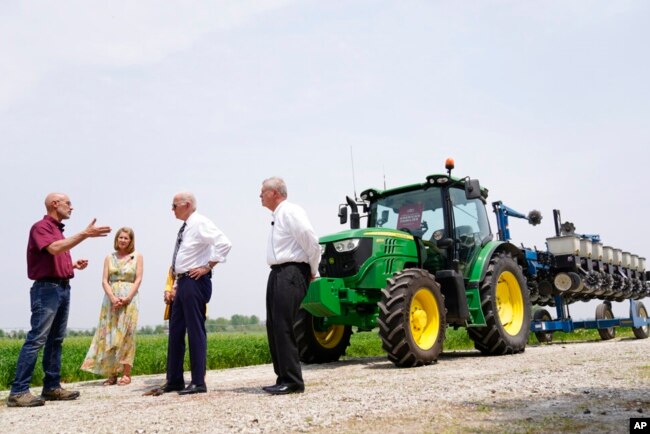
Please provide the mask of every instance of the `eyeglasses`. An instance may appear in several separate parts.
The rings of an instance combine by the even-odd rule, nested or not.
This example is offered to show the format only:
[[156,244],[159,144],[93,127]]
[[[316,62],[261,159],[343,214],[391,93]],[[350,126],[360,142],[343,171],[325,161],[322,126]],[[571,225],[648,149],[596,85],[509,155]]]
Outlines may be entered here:
[[174,203],[172,205],[172,210],[174,210],[178,207],[187,203],[188,202],[182,202],[178,204]]

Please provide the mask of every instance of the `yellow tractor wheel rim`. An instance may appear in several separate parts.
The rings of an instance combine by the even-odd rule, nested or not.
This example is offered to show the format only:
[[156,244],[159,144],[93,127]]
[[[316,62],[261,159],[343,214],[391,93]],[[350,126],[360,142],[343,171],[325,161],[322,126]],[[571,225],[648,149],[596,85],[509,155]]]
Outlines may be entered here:
[[516,336],[521,330],[523,324],[524,314],[524,303],[521,288],[518,281],[513,273],[509,271],[505,271],[499,275],[496,290],[496,296],[497,314],[505,332],[512,336]]
[[417,291],[412,299],[409,314],[411,334],[415,343],[423,350],[427,350],[434,346],[440,332],[440,314],[438,305],[431,291],[425,288],[422,288]]
[[330,325],[327,329],[323,331],[319,331],[314,328],[314,335],[320,346],[328,349],[332,349],[336,347],[341,341],[344,335],[345,331],[345,325]]

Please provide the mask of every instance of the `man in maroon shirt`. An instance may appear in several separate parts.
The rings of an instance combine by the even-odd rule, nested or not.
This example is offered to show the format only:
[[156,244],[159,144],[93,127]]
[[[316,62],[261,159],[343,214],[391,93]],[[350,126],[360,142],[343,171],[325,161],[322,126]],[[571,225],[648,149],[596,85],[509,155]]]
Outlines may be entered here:
[[[60,382],[61,360],[61,349],[67,325],[70,299],[70,281],[74,276],[74,269],[83,270],[89,265],[86,259],[71,260],[70,250],[87,238],[106,236],[112,229],[107,226],[95,226],[96,218],[82,231],[68,238],[63,237],[64,225],[61,220],[70,218],[73,208],[67,195],[60,193],[49,193],[45,200],[47,214],[30,229],[27,251],[28,277],[34,281],[30,291],[31,303],[31,329],[26,338],[18,359],[15,378],[7,402],[8,407],[30,407],[43,405],[45,400],[73,400],[79,396],[79,392],[62,389]],[[43,368],[44,373],[43,388],[40,398],[30,394],[29,387],[39,351],[44,345]]]

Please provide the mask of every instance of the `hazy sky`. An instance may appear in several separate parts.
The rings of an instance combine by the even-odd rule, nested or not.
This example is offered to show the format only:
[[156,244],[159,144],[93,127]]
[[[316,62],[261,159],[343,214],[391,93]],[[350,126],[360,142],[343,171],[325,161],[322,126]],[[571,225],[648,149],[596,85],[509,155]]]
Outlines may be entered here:
[[[354,191],[350,154],[353,150],[357,193],[368,187],[394,186],[423,181],[428,174],[444,172],[444,158],[455,157],[456,175],[477,177],[490,191],[489,201],[500,200],[523,213],[539,208],[545,220],[534,228],[519,220],[510,224],[514,242],[543,249],[545,238],[553,235],[552,209],[556,208],[583,233],[599,233],[605,243],[650,258],[647,229],[650,141],[650,59],[648,55],[650,2],[644,1],[258,1],[5,1],[0,4],[0,180],[4,188],[1,234],[6,246],[0,253],[3,281],[0,328],[28,328],[30,315],[25,255],[29,227],[44,215],[43,199],[50,190],[68,193],[75,209],[65,228],[68,235],[81,231],[95,216],[100,224],[133,227],[145,266],[140,295],[140,325],[162,324],[162,292],[179,222],[170,209],[174,193],[190,189],[197,195],[199,211],[212,219],[234,243],[226,264],[217,265],[209,317],[255,314],[263,319],[266,282],[265,246],[271,216],[258,199],[262,179],[274,175],[284,176],[289,188],[289,199],[305,207],[319,236],[338,231],[337,206]],[[73,258],[88,258],[91,264],[74,278],[69,327],[95,327],[103,294],[100,284],[103,258],[112,251],[113,237],[87,240],[73,250]],[[593,318],[593,306],[573,308]],[[625,315],[629,304],[621,303],[616,309]]]

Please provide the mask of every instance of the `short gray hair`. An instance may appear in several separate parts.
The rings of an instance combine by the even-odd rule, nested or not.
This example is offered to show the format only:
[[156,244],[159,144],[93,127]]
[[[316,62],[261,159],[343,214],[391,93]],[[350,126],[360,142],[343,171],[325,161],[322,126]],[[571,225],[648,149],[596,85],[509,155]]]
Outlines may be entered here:
[[189,192],[182,192],[177,194],[177,195],[180,199],[189,203],[190,203],[192,210],[196,210],[197,206],[197,202],[195,197],[193,193]]
[[263,186],[278,192],[283,198],[287,198],[288,195],[285,181],[279,177],[271,177],[263,181]]

